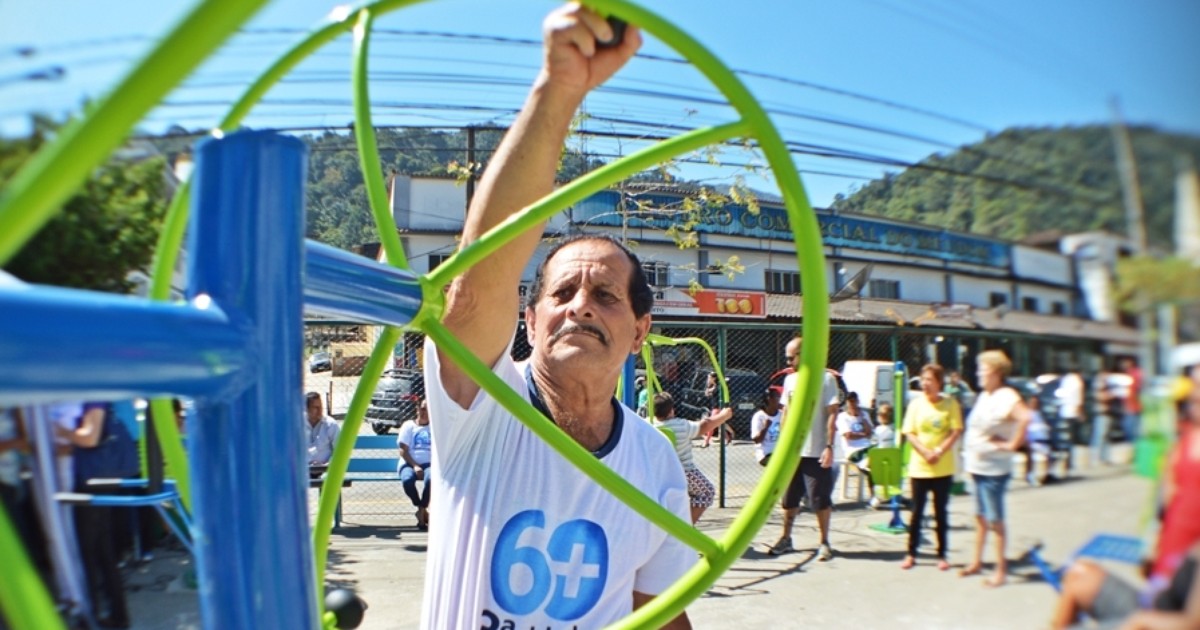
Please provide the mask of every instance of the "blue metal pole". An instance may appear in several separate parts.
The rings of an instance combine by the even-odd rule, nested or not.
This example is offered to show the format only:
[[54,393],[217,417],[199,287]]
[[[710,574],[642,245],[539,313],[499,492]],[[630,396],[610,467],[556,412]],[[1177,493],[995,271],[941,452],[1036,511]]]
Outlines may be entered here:
[[365,257],[313,241],[306,242],[304,301],[306,313],[334,318],[400,326],[408,325],[420,309],[422,302],[422,289],[414,272],[384,265]]
[[250,339],[250,388],[230,400],[198,400],[199,421],[189,427],[194,498],[195,537],[202,619],[207,628],[315,628],[319,627],[306,501],[307,475],[302,425],[302,273],[303,211],[306,153],[301,141],[269,132],[239,132],[198,146],[190,238],[190,297],[207,294]]
[[0,289],[0,365],[6,366],[0,385],[0,405],[23,405],[67,399],[90,400],[118,400],[135,396],[180,395],[191,397],[226,395],[245,388],[246,336],[230,325],[224,313],[202,299],[199,305],[166,304],[83,290],[30,285],[12,289]]
[[623,367],[623,384],[622,391],[620,395],[621,402],[632,409],[637,409],[637,395],[635,382],[636,376],[636,355],[629,355],[627,358]]

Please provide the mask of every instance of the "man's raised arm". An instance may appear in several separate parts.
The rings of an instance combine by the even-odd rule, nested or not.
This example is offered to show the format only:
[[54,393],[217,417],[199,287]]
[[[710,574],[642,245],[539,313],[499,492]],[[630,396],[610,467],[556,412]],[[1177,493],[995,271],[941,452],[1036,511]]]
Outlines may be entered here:
[[[636,28],[629,28],[619,46],[598,49],[596,40],[607,41],[613,33],[606,20],[592,12],[571,3],[551,13],[543,23],[544,51],[543,66],[519,115],[501,143],[481,179],[466,218],[462,241],[463,248],[509,217],[552,191],[559,158],[573,117],[586,94],[614,74],[638,49],[642,40]],[[542,236],[544,224],[521,235],[458,278],[449,287],[444,324],[484,362],[492,366],[508,346],[518,315],[518,288],[521,276]],[[443,356],[441,377],[449,395],[461,406],[468,407],[480,388]]]

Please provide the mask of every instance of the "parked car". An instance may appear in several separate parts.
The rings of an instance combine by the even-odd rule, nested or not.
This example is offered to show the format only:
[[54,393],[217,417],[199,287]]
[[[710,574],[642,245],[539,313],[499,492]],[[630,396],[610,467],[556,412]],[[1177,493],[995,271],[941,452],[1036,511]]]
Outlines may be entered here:
[[376,434],[382,435],[389,433],[391,429],[400,427],[405,421],[416,418],[419,403],[426,396],[422,372],[415,370],[404,369],[402,370],[388,370],[383,373],[376,387],[366,413],[365,418]]
[[[843,366],[841,374],[846,392],[854,392],[858,395],[860,406],[873,412],[881,402],[895,403],[895,362],[874,360],[849,360]],[[912,399],[911,386],[906,394],[906,401]]]
[[309,356],[308,365],[310,372],[314,373],[332,371],[332,358],[329,352],[316,352]]

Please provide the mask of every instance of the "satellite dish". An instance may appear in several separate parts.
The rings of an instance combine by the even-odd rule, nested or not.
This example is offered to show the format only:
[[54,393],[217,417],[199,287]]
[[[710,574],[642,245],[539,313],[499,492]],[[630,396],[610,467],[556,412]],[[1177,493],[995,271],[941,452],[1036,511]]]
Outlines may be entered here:
[[869,279],[873,267],[873,263],[869,263],[857,273],[841,288],[831,295],[829,300],[831,304],[854,297],[859,296],[866,285]]

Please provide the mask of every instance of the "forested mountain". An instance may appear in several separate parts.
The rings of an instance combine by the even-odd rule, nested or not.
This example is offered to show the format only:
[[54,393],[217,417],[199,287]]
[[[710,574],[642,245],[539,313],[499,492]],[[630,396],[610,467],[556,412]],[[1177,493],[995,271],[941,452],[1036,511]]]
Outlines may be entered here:
[[[1011,128],[947,155],[935,154],[900,173],[892,173],[861,187],[848,196],[838,195],[833,205],[836,209],[884,216],[1016,240],[1046,231],[1074,232],[1097,229],[1127,234],[1124,205],[1110,127],[1096,126],[1060,128]],[[1130,128],[1146,217],[1148,239],[1151,247],[1173,248],[1174,179],[1181,159],[1200,166],[1200,138],[1164,133],[1149,127]]]
[[[310,147],[307,236],[340,248],[349,249],[364,243],[380,241],[370,211],[358,156],[352,134],[326,132],[321,134],[301,136]],[[469,170],[479,173],[500,141],[503,130],[494,128],[454,131],[412,128],[406,129],[383,128],[377,131],[377,141],[385,182],[391,174],[461,177]],[[560,178],[570,179],[585,171],[583,155],[569,150],[564,154],[560,170]],[[474,153],[469,155],[466,148],[473,143]],[[592,160],[589,166],[594,169],[598,162]]]
[[[1103,125],[1060,128],[1011,128],[946,155],[935,154],[900,173],[890,173],[846,195],[838,195],[832,204],[835,209],[890,217],[1015,240],[1046,231],[1073,232],[1100,229],[1126,234],[1126,219],[1111,130]],[[308,196],[308,237],[347,249],[378,239],[370,213],[353,136],[345,131],[300,135],[311,148]],[[504,131],[496,128],[474,129],[474,158],[467,156],[468,134],[466,130],[379,128],[378,145],[384,174],[463,176],[473,160],[476,172],[486,163]],[[1172,249],[1174,181],[1178,164],[1187,159],[1200,166],[1200,138],[1171,134],[1144,127],[1131,128],[1150,245]],[[559,179],[568,180],[600,164],[568,149],[564,154]],[[175,142],[159,141],[160,148],[169,155],[190,144],[191,138],[177,136]],[[657,171],[647,171],[640,179],[659,177]]]

